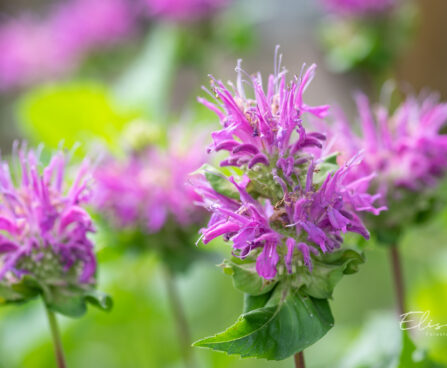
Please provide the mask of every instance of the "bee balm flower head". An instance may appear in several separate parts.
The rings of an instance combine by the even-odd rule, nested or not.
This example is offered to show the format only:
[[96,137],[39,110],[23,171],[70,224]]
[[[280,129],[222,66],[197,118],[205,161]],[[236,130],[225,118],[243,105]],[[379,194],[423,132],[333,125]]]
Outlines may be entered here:
[[[313,78],[316,66],[312,65],[287,84],[285,72],[276,68],[275,74],[269,76],[267,92],[263,89],[260,75],[249,77],[248,81],[243,79],[244,74],[238,65],[238,80],[233,93],[218,80],[212,79],[213,92],[217,97],[215,103],[199,100],[217,113],[223,128],[212,134],[213,141],[208,151],[227,151],[230,155],[219,165],[233,167],[244,173],[239,179],[234,177],[209,180],[197,179],[196,188],[203,198],[203,205],[213,213],[209,226],[201,231],[205,243],[221,235],[233,243],[233,254],[242,258],[254,255],[258,274],[266,279],[273,279],[281,268],[291,273],[301,263],[312,269],[312,257],[338,249],[343,241],[343,233],[356,232],[367,238],[368,233],[359,216],[360,212],[366,211],[378,214],[383,208],[376,209],[373,204],[377,197],[360,190],[369,177],[350,180],[349,172],[359,164],[359,157],[354,157],[340,168],[330,163],[331,157],[321,158],[321,150],[326,138],[321,132],[308,132],[301,121],[307,114],[322,118],[326,116],[328,106],[311,107],[303,102],[303,93]],[[228,184],[234,188],[234,192],[218,190],[224,186],[213,185],[213,180],[228,180]],[[212,174],[215,179],[219,174],[204,173],[209,179]],[[250,96],[243,85],[250,85]]]
[[170,219],[180,227],[187,227],[201,222],[203,215],[193,202],[199,198],[192,189],[185,185],[190,172],[196,170],[203,164],[205,156],[200,149],[201,144],[196,144],[192,149],[184,150],[180,143],[183,132],[174,129],[169,139],[170,143],[168,148],[162,148],[152,144],[138,152],[134,152],[122,160],[110,158],[99,167],[95,175],[98,183],[98,188],[96,196],[96,206],[110,217],[115,226],[139,228],[146,233],[155,233],[161,230]]
[[400,216],[390,217],[392,212],[384,214],[385,224],[381,222],[376,227],[390,226],[395,227],[414,220],[407,217],[421,210],[425,212],[429,209],[429,199],[440,180],[445,175],[447,168],[447,135],[443,134],[442,130],[447,121],[447,104],[438,102],[434,95],[419,99],[410,96],[392,113],[383,106],[371,107],[366,96],[359,94],[356,99],[359,113],[359,120],[361,128],[361,135],[355,132],[341,112],[335,115],[335,123],[330,129],[329,134],[333,143],[333,147],[342,153],[339,157],[339,162],[342,163],[355,152],[362,150],[364,158],[361,164],[350,174],[354,180],[360,177],[376,173],[375,177],[372,182],[373,186],[381,195],[381,201],[396,209],[392,211]]
[[29,150],[23,147],[13,152],[13,162],[17,161],[19,170],[14,165],[2,160],[0,168],[0,230],[0,284],[16,284],[24,275],[28,275],[45,287],[64,288],[73,287],[85,288],[95,284],[96,261],[92,243],[87,235],[95,231],[90,217],[83,207],[89,200],[89,166],[84,162],[71,186],[67,184],[65,174],[67,163],[67,156],[60,151],[53,155],[48,165],[40,164],[39,151]]

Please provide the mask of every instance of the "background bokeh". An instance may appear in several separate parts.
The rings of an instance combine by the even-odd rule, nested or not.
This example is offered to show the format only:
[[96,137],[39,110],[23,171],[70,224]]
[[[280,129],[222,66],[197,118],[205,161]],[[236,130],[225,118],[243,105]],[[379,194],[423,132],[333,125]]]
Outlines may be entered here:
[[[195,97],[203,93],[199,86],[208,83],[207,75],[211,74],[223,80],[234,79],[235,60],[242,58],[245,71],[272,72],[274,46],[280,43],[284,63],[291,72],[299,72],[303,62],[319,64],[317,76],[306,97],[309,104],[335,103],[352,112],[354,107],[351,97],[354,90],[372,88],[361,73],[336,74],[326,65],[317,27],[326,18],[314,0],[235,0],[227,7],[204,20],[181,22],[148,16],[140,2],[128,0],[132,19],[130,29],[109,42],[99,42],[79,49],[75,62],[68,70],[47,72],[15,85],[0,85],[0,145],[3,152],[9,152],[13,140],[25,138],[36,144],[42,141],[47,147],[57,147],[62,139],[69,148],[76,142],[82,143],[78,155],[87,153],[98,141],[113,151],[117,150],[127,126],[138,119],[150,122],[162,130],[174,122],[211,129],[219,124],[214,116],[196,103]],[[114,297],[115,307],[109,314],[93,309],[82,319],[72,320],[60,317],[69,367],[103,368],[126,367],[182,367],[169,305],[166,295],[160,262],[154,254],[123,254],[109,243],[114,240],[97,234],[100,288]],[[394,312],[394,299],[386,250],[370,242],[365,249],[367,260],[358,274],[344,278],[335,292],[332,304],[336,325],[324,338],[306,351],[307,364],[310,368],[337,367],[393,367],[393,357],[399,349],[399,325]],[[433,320],[447,322],[447,210],[430,222],[407,232],[402,245],[405,275],[408,287],[410,310],[431,310]],[[216,266],[230,251],[225,244],[214,242],[206,246],[210,256],[196,264],[177,280],[194,340],[222,330],[235,320],[242,309],[242,295],[234,289],[229,278]],[[412,40],[400,54],[392,69],[396,84],[410,90],[434,89],[447,98],[447,38],[447,3],[443,0],[420,0],[417,5],[417,28]],[[43,306],[38,300],[19,307],[9,306],[0,308],[0,368],[45,368],[54,366],[54,357]],[[195,353],[199,367],[292,367],[292,360],[270,362],[230,357],[220,353],[196,349]],[[45,19],[56,1],[5,1],[0,3],[0,27],[26,13],[29,18]],[[422,333],[416,337],[418,344],[428,349],[432,357],[447,365],[447,336],[428,337]],[[86,22],[89,16],[99,16],[85,12],[79,22]],[[36,56],[49,50],[35,49]],[[444,184],[440,192],[447,191]]]

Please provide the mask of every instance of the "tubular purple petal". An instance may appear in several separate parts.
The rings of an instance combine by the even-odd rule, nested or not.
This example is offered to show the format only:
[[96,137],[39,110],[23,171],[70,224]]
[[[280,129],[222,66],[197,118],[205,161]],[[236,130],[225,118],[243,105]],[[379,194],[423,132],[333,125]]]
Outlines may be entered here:
[[266,165],[264,166],[269,166],[269,161],[267,157],[264,154],[260,153],[252,158],[249,162],[248,167],[249,169],[253,168],[257,163]]
[[267,242],[262,251],[258,257],[256,263],[256,269],[259,275],[267,280],[273,279],[276,275],[277,271],[276,266],[279,260],[279,256],[277,253],[275,244]]

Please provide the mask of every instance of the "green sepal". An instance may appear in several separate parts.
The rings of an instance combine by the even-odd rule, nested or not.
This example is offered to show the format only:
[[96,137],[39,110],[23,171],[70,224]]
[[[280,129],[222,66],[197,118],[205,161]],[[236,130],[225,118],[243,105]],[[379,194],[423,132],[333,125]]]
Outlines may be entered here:
[[298,287],[302,285],[302,291],[306,294],[316,298],[326,299],[331,298],[335,286],[341,279],[345,275],[353,274],[357,272],[360,264],[364,263],[364,256],[353,249],[343,249],[316,257],[312,259],[313,268],[310,273],[304,265],[301,273],[298,279]]
[[[282,360],[298,352],[303,350],[317,341],[325,335],[333,325],[333,318],[327,300],[314,298],[306,296],[297,290],[289,290],[278,285],[267,300],[264,296],[248,297],[251,303],[246,303],[246,310],[233,325],[225,331],[214,336],[197,341],[194,346],[207,348],[232,354],[240,355],[242,357],[253,357],[271,360]],[[257,303],[252,303],[254,298]]]
[[320,185],[325,181],[328,175],[336,171],[339,167],[336,160],[337,159],[338,153],[334,153],[322,159],[322,161],[316,166],[313,177],[313,183]]
[[211,165],[209,164],[204,164],[198,169],[189,175],[200,174],[204,175],[206,179],[214,190],[218,193],[230,198],[239,200],[240,196],[239,193],[232,183],[229,181],[223,173]]
[[0,284],[0,305],[4,304],[15,303],[19,303],[24,301],[24,298],[22,294],[2,284]]
[[98,308],[104,311],[110,311],[114,305],[112,299],[109,295],[93,289],[91,290],[77,290],[61,289],[59,288],[51,290],[51,295],[42,295],[47,306],[54,311],[69,317],[77,318],[83,316],[87,311],[87,305],[89,304]]
[[106,294],[96,290],[92,286],[84,289],[79,287],[71,286],[48,285],[40,282],[31,275],[24,275],[19,281],[10,285],[0,284],[0,304],[19,303],[23,303],[36,297],[41,296],[46,305],[54,311],[69,317],[80,317],[86,313],[88,303],[105,311],[111,310],[113,303],[112,298]]
[[266,280],[259,276],[255,267],[255,263],[251,260],[241,260],[237,258],[233,258],[232,260],[224,260],[221,266],[224,272],[232,277],[234,287],[243,292],[255,296],[264,294],[273,289],[277,282],[277,280]]
[[24,275],[18,282],[8,285],[4,283],[0,283],[0,305],[4,304],[19,303],[23,303],[38,296],[42,291],[42,285],[37,282],[32,276],[28,275]]

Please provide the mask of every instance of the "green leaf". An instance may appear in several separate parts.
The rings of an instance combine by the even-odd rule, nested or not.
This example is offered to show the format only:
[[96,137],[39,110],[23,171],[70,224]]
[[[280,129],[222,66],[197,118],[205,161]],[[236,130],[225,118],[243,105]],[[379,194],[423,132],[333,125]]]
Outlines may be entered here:
[[331,253],[323,254],[322,256],[313,258],[313,268],[312,272],[307,272],[307,269],[303,269],[302,273],[303,277],[299,281],[305,285],[302,288],[303,292],[315,298],[319,298],[324,299],[331,298],[335,286],[344,275],[356,273],[360,264],[364,263],[364,258],[362,255],[351,249],[342,249]]
[[[310,346],[326,334],[333,324],[333,318],[327,300],[317,299],[303,295],[298,291],[288,291],[278,287],[263,307],[253,309],[241,315],[234,325],[225,331],[214,336],[197,341],[194,346],[203,347],[245,357],[264,358],[270,360],[282,360]],[[279,304],[270,302],[277,300],[276,295],[281,295]]]
[[214,190],[219,193],[233,199],[240,199],[239,193],[232,183],[225,177],[225,175],[211,165],[207,164],[203,164],[198,170],[190,174],[203,174]]
[[269,292],[264,294],[263,294],[256,296],[255,296],[248,294],[244,294],[243,314],[251,311],[257,309],[264,307],[270,298],[272,293],[273,292]]
[[[52,148],[57,148],[63,140],[68,148],[79,142],[85,143],[93,139],[101,139],[112,148],[126,123],[139,115],[135,112],[123,111],[118,108],[106,89],[101,84],[77,82],[41,87],[31,91],[22,99],[18,106],[19,119],[24,132],[29,137],[36,142],[42,142]],[[85,144],[79,155],[86,151]]]
[[244,262],[234,257],[233,261],[225,260],[222,265],[223,271],[227,274],[232,276],[234,287],[243,292],[255,296],[264,294],[270,291],[276,285],[277,281],[271,280],[266,280],[259,276],[255,267],[255,262]]
[[68,290],[53,289],[50,296],[44,297],[43,298],[47,306],[54,311],[66,316],[76,318],[80,317],[86,313],[87,307],[83,297],[77,293],[71,292]]
[[339,167],[336,161],[336,159],[338,155],[338,153],[334,153],[322,159],[322,162],[316,166],[313,178],[313,182],[318,185],[323,183],[326,179],[329,174],[336,171]]
[[86,289],[82,289],[78,287],[47,285],[39,281],[30,275],[24,275],[20,281],[11,285],[0,284],[0,304],[17,303],[25,302],[40,295],[48,307],[61,314],[71,317],[79,317],[85,314],[87,310],[87,304],[90,304],[103,310],[108,311],[112,308],[113,304],[111,297],[108,295],[92,288]]
[[20,293],[5,285],[0,284],[0,304],[17,303],[23,302],[25,300],[24,296]]
[[44,296],[44,300],[49,308],[57,312],[66,316],[75,318],[80,317],[87,312],[87,304],[90,304],[104,311],[110,311],[113,305],[112,298],[107,294],[94,290],[74,290],[58,288],[51,290],[51,296]]
[[20,281],[16,283],[9,285],[4,284],[0,283],[0,304],[19,303],[25,302],[30,299],[34,298],[43,292],[43,288],[41,284],[30,275],[24,275]]
[[85,301],[98,308],[104,311],[110,311],[113,307],[113,300],[110,295],[107,294],[103,292],[96,290],[92,290],[84,294],[84,297]]

